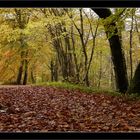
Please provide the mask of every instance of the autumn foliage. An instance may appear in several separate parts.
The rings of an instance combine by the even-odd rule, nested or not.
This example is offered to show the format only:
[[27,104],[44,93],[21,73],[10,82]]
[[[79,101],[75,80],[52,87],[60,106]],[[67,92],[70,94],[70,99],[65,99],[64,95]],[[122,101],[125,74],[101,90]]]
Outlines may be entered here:
[[135,101],[129,100],[123,97],[113,96],[101,93],[97,94],[93,93],[94,94],[83,93],[78,90],[70,90],[57,88],[53,87],[29,86],[9,86],[5,87],[0,87],[0,132],[33,132],[64,131],[68,131],[73,132],[71,131],[98,132],[111,131],[115,132],[126,131],[139,131],[140,123],[140,110],[139,112],[140,105],[140,101]]

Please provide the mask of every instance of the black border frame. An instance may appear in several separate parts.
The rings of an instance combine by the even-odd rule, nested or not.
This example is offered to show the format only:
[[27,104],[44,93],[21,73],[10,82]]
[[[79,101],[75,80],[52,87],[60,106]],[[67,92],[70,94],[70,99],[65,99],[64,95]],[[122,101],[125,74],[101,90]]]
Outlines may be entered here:
[[52,140],[50,139],[55,140],[59,139],[64,140],[62,139],[67,140],[84,140],[91,139],[102,140],[106,139],[111,140],[131,140],[140,139],[140,133],[104,133],[98,132],[100,133],[96,133],[92,132],[94,133],[74,132],[75,133],[68,132],[70,133],[66,132],[50,132],[46,133],[0,133],[0,139],[3,138],[1,139],[12,140],[10,139],[18,140],[16,139],[21,140],[25,139],[28,140],[30,139],[35,140],[43,140],[41,139]]
[[[0,0],[0,8],[14,8],[12,7],[23,8],[28,7],[37,8],[42,7],[51,8],[55,7],[56,8],[60,8],[64,7],[69,8],[67,7],[76,8],[80,7],[91,8],[89,7],[104,8],[126,7],[130,8],[134,7],[136,8],[140,7],[140,0]],[[130,139],[132,140],[136,139],[140,139],[140,133],[100,133],[102,132],[96,133],[91,133],[77,132],[73,133],[63,132],[49,132],[47,133],[0,133],[0,139],[5,139],[9,140],[11,139],[26,140],[30,139],[35,140],[39,140],[44,139],[48,140],[50,139],[54,140],[59,139],[72,140],[79,139],[77,140],[85,139],[83,140],[90,139],[98,139],[102,140],[105,139],[120,140],[124,139],[126,140]]]
[[0,5],[1,9],[3,6],[3,8],[18,7],[20,8],[25,7],[59,7],[57,8],[62,7],[74,7],[72,8],[81,7],[98,7],[96,8],[107,7],[111,8],[116,7],[136,7],[140,6],[140,0],[0,0]]

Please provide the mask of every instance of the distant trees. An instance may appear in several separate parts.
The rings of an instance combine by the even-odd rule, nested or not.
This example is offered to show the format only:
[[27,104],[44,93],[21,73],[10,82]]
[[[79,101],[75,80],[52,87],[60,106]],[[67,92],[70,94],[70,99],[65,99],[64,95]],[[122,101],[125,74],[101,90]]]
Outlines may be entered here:
[[[83,82],[84,82],[86,86],[90,86],[89,76],[89,72],[90,68],[94,53],[95,45],[96,38],[99,24],[98,20],[97,23],[97,24],[95,28],[95,31],[93,31],[92,24],[91,20],[86,12],[82,10],[82,8],[79,9],[80,24],[79,26],[77,25],[76,24],[72,17],[72,15],[70,15],[68,10],[66,8],[65,10],[67,14],[72,21],[72,22],[78,33],[80,38],[81,43],[82,53],[84,57],[84,71]],[[92,39],[91,52],[89,55],[89,58],[88,55],[87,47],[89,40],[91,34]],[[88,32],[85,32],[84,27],[84,14],[87,19],[87,22],[89,26],[89,28]],[[79,76],[79,71],[77,68],[77,72]],[[90,11],[90,15],[91,17],[91,13]],[[79,78],[80,77],[76,78],[79,79]]]
[[[51,37],[53,47],[56,52],[56,56],[55,61],[59,61],[58,62],[54,62],[52,59],[50,66],[49,67],[51,71],[51,74],[53,74],[51,79],[54,81],[53,71],[55,67],[53,66],[55,66],[52,62],[57,64],[60,64],[56,66],[58,67],[57,72],[60,71],[59,75],[62,74],[63,80],[67,82],[82,83],[88,86],[90,85],[89,74],[89,72],[91,65],[93,57],[95,45],[95,41],[99,24],[97,22],[97,26],[93,30],[92,23],[92,18],[91,20],[92,15],[87,15],[85,11],[84,12],[81,8],[77,10],[65,9],[49,9],[49,12],[42,11],[46,18],[49,18],[51,14],[51,16],[57,19],[51,24],[47,24],[47,26],[46,26]],[[88,46],[90,41],[92,41],[91,45],[91,53],[89,54],[88,50]],[[74,13],[75,13],[77,17],[80,20],[75,20],[74,17]],[[90,26],[85,26],[85,20],[89,25]],[[78,57],[77,53],[78,51],[79,55]],[[65,20],[62,19],[65,17]]]
[[[139,84],[139,62],[140,56],[139,54],[140,50],[139,46],[140,42],[139,27],[139,16],[137,16],[138,9],[107,9],[96,9],[92,8],[87,9],[83,8],[74,9],[70,8],[22,8],[24,9],[16,8],[10,9],[0,9],[0,52],[0,74],[1,72],[0,80],[5,82],[9,81],[10,82],[14,81],[18,84],[36,83],[50,81],[61,81],[68,82],[101,88],[107,88],[116,89],[122,93],[129,92],[138,92],[139,90],[137,84]],[[127,16],[128,17],[132,21],[126,21]],[[129,29],[125,29],[125,26],[129,27]],[[130,87],[128,89],[128,83],[130,83]],[[116,83],[116,88],[115,87],[115,81]]]
[[[27,81],[28,73],[28,62],[27,58],[28,56],[28,52],[27,48],[28,46],[25,40],[26,37],[25,36],[21,31],[20,38],[20,46],[21,60],[18,72],[17,80],[17,84],[21,84],[26,85]],[[29,15],[28,11],[19,9],[14,9],[15,15],[15,25],[17,22],[17,28],[22,29],[20,30],[24,30],[26,27],[29,21]],[[22,82],[22,78],[23,76],[23,80]]]
[[[41,61],[44,59],[43,55],[41,59],[39,58],[40,56],[39,54],[42,50],[41,46],[44,42],[44,38],[43,34],[40,38],[40,32],[37,32],[38,28],[36,28],[36,19],[35,20],[32,14],[36,11],[32,10],[30,12],[30,10],[26,8],[21,9],[19,8],[13,8],[11,9],[0,9],[1,15],[0,21],[1,20],[2,21],[2,25],[0,29],[1,30],[1,34],[0,45],[1,45],[0,49],[1,57],[2,58],[0,61],[1,67],[0,71],[2,72],[1,76],[1,80],[4,79],[4,82],[8,83],[21,84],[27,84],[27,82],[31,82],[35,83],[36,81],[36,74],[39,73],[39,68],[36,72],[37,65],[42,64],[37,62]],[[7,51],[9,55],[7,55],[6,59],[7,63],[6,61],[5,63],[4,54],[7,54]],[[38,26],[40,26],[39,29],[41,32],[41,26],[43,26],[39,24]],[[48,56],[45,57],[49,57],[49,54]],[[45,46],[44,44],[43,47]]]
[[[59,21],[59,19],[57,23],[53,25],[49,24],[48,23],[47,28],[51,36],[52,41],[53,39],[52,44],[53,45],[55,52],[56,50],[55,63],[52,59],[51,62],[51,73],[52,81],[57,81],[58,78],[56,78],[58,74],[57,74],[58,68],[57,64],[59,63],[59,64],[64,81],[69,81],[71,77],[72,77],[76,74],[74,74],[74,69],[72,57],[73,57],[71,51],[72,53],[72,47],[70,43],[70,37],[68,33],[67,32],[66,24],[65,21]],[[56,9],[52,9],[50,13],[48,13],[57,18],[60,18],[64,16],[64,12],[61,10]]]

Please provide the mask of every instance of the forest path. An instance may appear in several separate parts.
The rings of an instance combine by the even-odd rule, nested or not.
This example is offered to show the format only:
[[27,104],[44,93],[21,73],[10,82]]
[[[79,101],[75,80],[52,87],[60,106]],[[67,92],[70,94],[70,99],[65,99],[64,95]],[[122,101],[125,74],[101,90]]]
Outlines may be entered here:
[[72,90],[62,89],[54,87],[30,86],[18,86],[14,85],[14,86],[9,85],[3,86],[3,84],[0,88],[0,132],[34,132],[63,131],[67,131],[71,132],[75,131],[98,132],[110,132],[114,131],[120,132],[124,131],[127,132],[136,131],[140,131],[140,101],[127,100],[121,97],[114,96],[108,95],[104,93],[96,94],[90,94],[84,93],[78,90]]
[[27,87],[31,87],[31,85],[0,85],[0,88],[15,88],[22,87],[26,88]]

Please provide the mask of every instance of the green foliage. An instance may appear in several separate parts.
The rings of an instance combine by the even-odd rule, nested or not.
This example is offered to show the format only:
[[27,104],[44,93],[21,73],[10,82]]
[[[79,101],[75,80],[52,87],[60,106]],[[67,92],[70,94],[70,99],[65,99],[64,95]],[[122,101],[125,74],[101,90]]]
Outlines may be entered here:
[[107,89],[99,89],[91,87],[87,87],[82,85],[77,84],[73,84],[66,82],[47,82],[43,83],[40,83],[32,84],[36,86],[36,85],[43,86],[48,86],[52,87],[63,88],[73,90],[80,90],[82,92],[89,93],[98,94],[103,93],[115,96],[121,96],[121,94],[117,92]]
[[73,90],[80,90],[78,91],[90,94],[106,94],[110,96],[114,96],[123,98],[125,100],[130,101],[134,100],[132,101],[136,101],[140,100],[140,95],[136,93],[135,94],[131,93],[133,94],[122,94],[116,91],[108,89],[98,89],[96,88],[83,86],[78,84],[74,84],[63,82],[44,82],[46,83],[41,83],[33,84],[33,86],[40,86],[51,87],[55,87],[64,89]]
[[138,93],[130,93],[132,94],[127,94],[125,95],[126,99],[131,101],[134,100],[135,101],[140,100],[140,94]]
[[[15,13],[15,8],[6,9],[0,9],[0,24],[1,22],[0,31],[0,74],[1,72],[0,81],[3,82],[12,81],[16,81],[17,76],[19,67],[22,60],[28,60],[28,72],[29,74],[28,79],[28,83],[32,83],[31,76],[31,72],[33,72],[33,76],[37,83],[44,81],[44,82],[51,81],[51,75],[50,64],[52,60],[55,63],[57,60],[57,66],[58,78],[59,82],[64,80],[61,68],[63,66],[62,62],[66,60],[66,56],[72,55],[72,67],[74,72],[73,77],[69,77],[71,81],[77,81],[74,79],[76,76],[76,65],[74,59],[74,54],[77,59],[77,65],[79,69],[79,75],[80,81],[79,83],[83,84],[83,78],[85,73],[84,68],[84,59],[83,50],[81,44],[80,36],[78,30],[81,32],[80,12],[79,9],[69,8],[64,10],[64,8],[22,8],[24,9],[16,8],[20,12],[21,16],[21,24],[24,24],[24,28],[20,28],[18,21],[18,17],[16,11]],[[88,41],[85,47],[88,59],[89,60],[93,45],[93,38],[92,33],[94,33],[96,29],[99,20],[99,26],[96,34],[95,44],[93,58],[89,71],[89,75],[90,87],[84,90],[93,91],[97,91],[100,89],[104,89],[115,90],[115,78],[109,45],[104,28],[103,24],[109,24],[113,20],[115,20],[117,26],[122,36],[123,49],[125,53],[125,56],[127,61],[128,75],[130,74],[130,69],[129,62],[130,64],[129,53],[129,30],[124,29],[126,24],[130,26],[131,21],[125,20],[130,17],[133,10],[139,11],[139,9],[127,8],[120,17],[119,15],[125,8],[115,8],[113,15],[105,20],[102,19],[98,20],[98,18],[92,10],[87,8],[82,8],[83,24],[83,28],[84,32],[83,34],[84,42]],[[133,48],[132,52],[133,60],[133,67],[134,71],[140,59],[140,50],[139,33],[133,30]],[[65,53],[62,59],[62,54],[59,53],[62,60],[61,63],[58,57],[58,54],[54,45],[54,40],[60,42],[60,46],[57,46],[60,52],[60,50]],[[69,50],[67,49],[67,45],[65,40],[67,36],[68,37],[71,49]],[[28,52],[28,56],[21,57],[20,55],[23,50]],[[75,88],[81,85],[71,85],[68,82],[65,86]],[[139,22],[140,18],[138,14],[136,14],[135,17],[138,23],[138,29],[140,25]],[[24,48],[21,49],[21,43],[20,41],[21,37],[24,41]],[[55,35],[52,37],[49,31],[49,27],[53,28],[52,29],[52,33]],[[111,25],[109,28],[112,36],[114,34]],[[74,45],[73,47],[72,36],[74,39]],[[90,27],[90,22],[92,26],[92,30]],[[94,86],[94,90],[90,88]],[[103,52],[101,57],[100,52]],[[68,13],[71,16],[69,18]],[[75,29],[77,25],[78,29]],[[99,78],[101,73],[101,79]],[[82,89],[82,86],[78,88]],[[71,48],[75,47],[75,49]]]

